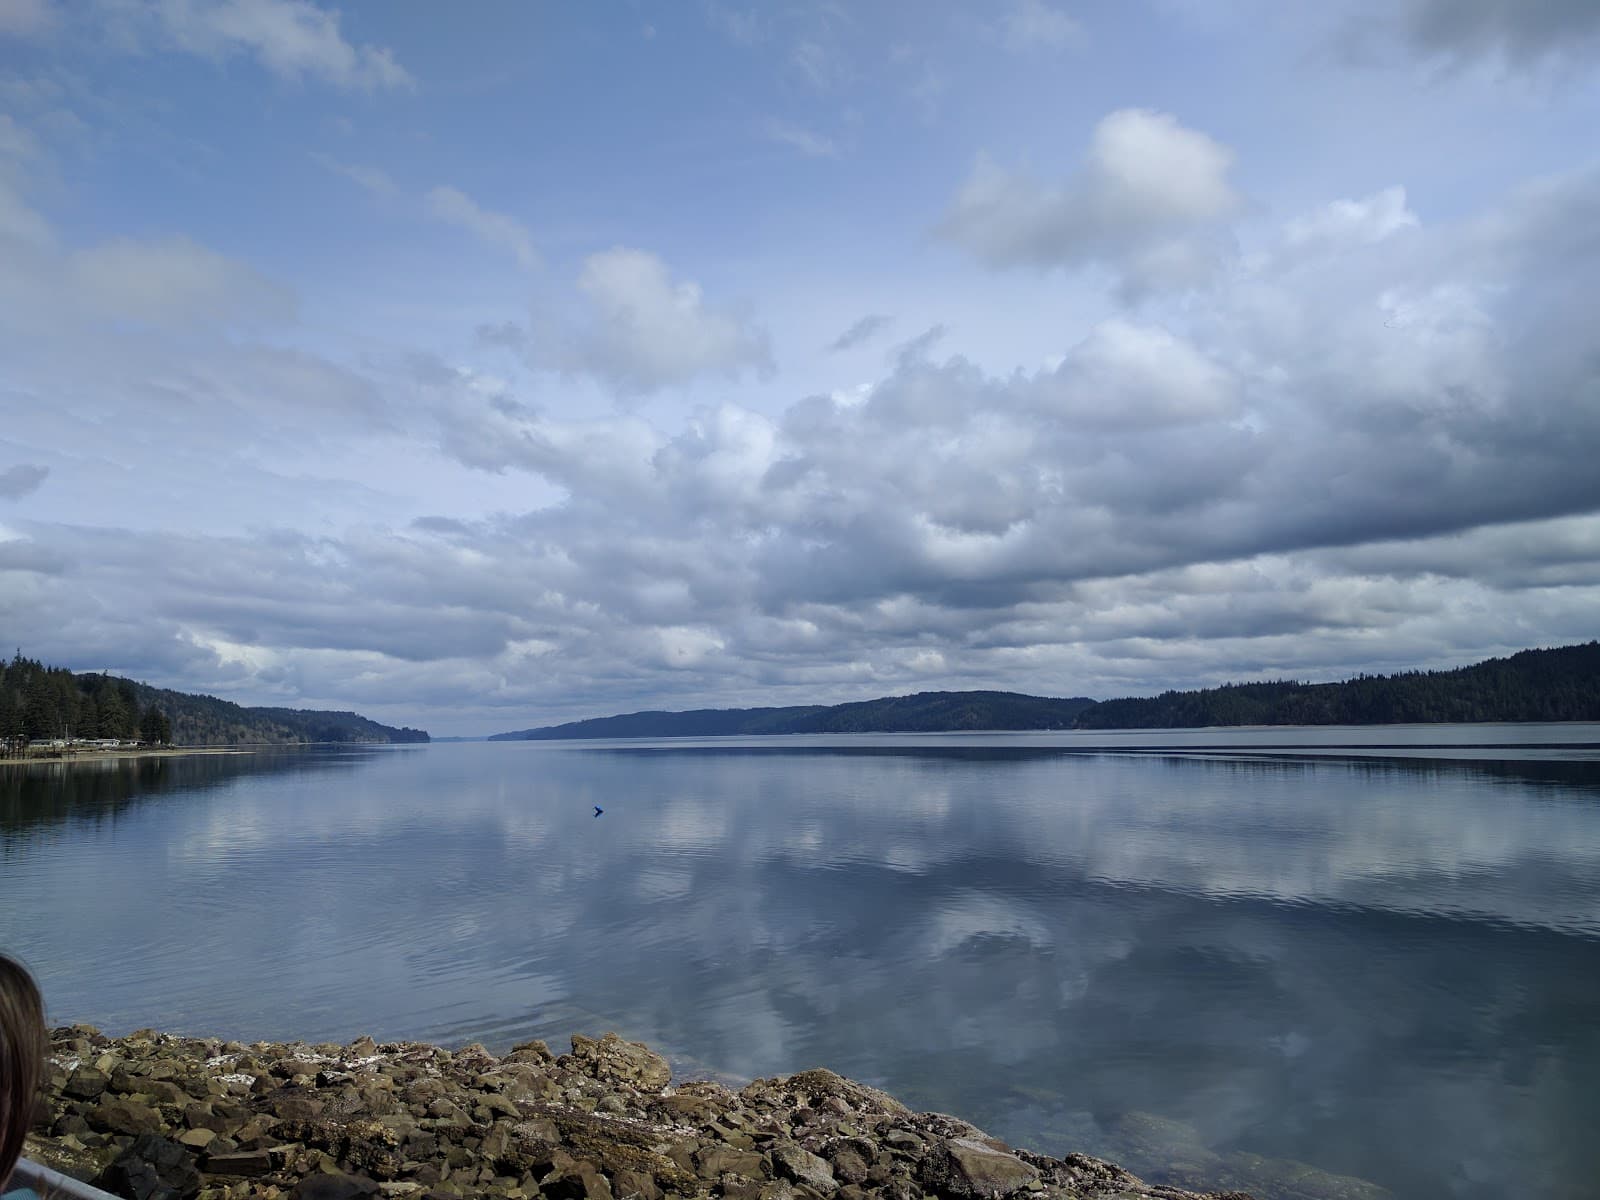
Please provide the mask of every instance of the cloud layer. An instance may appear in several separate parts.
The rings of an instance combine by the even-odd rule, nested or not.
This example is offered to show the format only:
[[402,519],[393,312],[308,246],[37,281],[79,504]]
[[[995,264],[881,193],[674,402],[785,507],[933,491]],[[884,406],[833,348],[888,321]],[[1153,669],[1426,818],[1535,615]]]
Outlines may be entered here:
[[[1591,164],[1532,171],[1521,131],[1565,123],[1513,108],[1478,132],[1502,157],[1473,177],[1416,149],[1438,111],[1362,133],[1362,157],[1337,163],[1338,123],[1286,146],[1184,77],[1158,99],[1111,86],[1105,18],[1028,3],[986,19],[941,8],[917,31],[877,16],[718,13],[715,39],[670,26],[605,44],[643,74],[674,37],[711,48],[697,87],[761,78],[760,99],[719,124],[694,88],[657,112],[594,93],[576,140],[548,94],[517,93],[527,162],[475,125],[505,82],[486,67],[465,78],[397,23],[290,0],[256,6],[165,0],[106,8],[91,81],[62,67],[84,20],[64,7],[15,8],[12,33],[39,61],[0,91],[0,629],[32,654],[251,700],[353,707],[446,732],[471,732],[643,707],[839,700],[921,688],[984,686],[1102,696],[1284,673],[1311,677],[1456,663],[1525,645],[1588,638],[1600,589],[1600,344],[1591,319],[1600,271],[1600,172]],[[1413,3],[1370,27],[1425,65],[1444,54],[1533,62],[1589,28],[1576,9]],[[1344,58],[1305,59],[1307,115]],[[1489,72],[1448,72],[1434,86],[1494,98]],[[1375,88],[1412,87],[1400,71],[1363,77]],[[1549,93],[1574,128],[1585,101]],[[145,95],[171,76],[202,92]]]

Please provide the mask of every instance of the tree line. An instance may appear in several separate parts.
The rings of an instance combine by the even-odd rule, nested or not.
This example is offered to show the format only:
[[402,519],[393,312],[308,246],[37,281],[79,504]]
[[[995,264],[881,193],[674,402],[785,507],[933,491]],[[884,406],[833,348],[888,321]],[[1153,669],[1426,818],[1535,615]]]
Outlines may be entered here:
[[389,727],[355,713],[281,708],[248,708],[214,697],[155,688],[141,682],[103,673],[77,673],[27,658],[19,650],[9,664],[0,659],[0,740],[13,747],[37,739],[112,739],[195,746],[321,742],[364,743],[427,742],[429,734],[419,729]]
[[1156,697],[1112,699],[1097,704],[1077,715],[1078,728],[1176,728],[1249,725],[1294,725],[1471,722],[1600,721],[1600,640],[1578,645],[1525,651],[1453,670],[1404,672],[1391,675],[1360,675],[1344,682],[1314,683],[1289,680],[1227,685],[1211,689],[1165,692]]
[[13,744],[38,739],[101,739],[136,740],[162,745],[172,741],[172,724],[166,712],[157,705],[141,703],[137,687],[132,681],[101,674],[78,674],[23,657],[19,650],[9,662],[0,661],[0,740]]

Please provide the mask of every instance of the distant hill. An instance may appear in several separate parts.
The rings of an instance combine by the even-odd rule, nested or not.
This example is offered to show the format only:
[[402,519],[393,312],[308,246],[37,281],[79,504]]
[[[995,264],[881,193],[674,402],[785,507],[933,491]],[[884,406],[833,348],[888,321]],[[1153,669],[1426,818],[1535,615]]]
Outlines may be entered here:
[[211,746],[316,742],[363,743],[426,743],[430,736],[422,730],[388,727],[355,713],[281,708],[248,708],[210,696],[159,689],[131,679],[50,667],[18,655],[10,663],[0,662],[0,739],[62,737],[167,740],[178,745]]
[[1566,647],[1530,650],[1452,670],[1358,677],[1349,681],[1317,684],[1288,681],[1229,685],[1205,690],[1166,692],[1156,697],[1112,699],[1080,712],[1076,726],[1089,729],[1164,728],[1251,725],[1291,725],[1549,721],[1600,721],[1600,641]]
[[1061,730],[1071,728],[1076,715],[1095,702],[1085,698],[1055,699],[992,691],[932,692],[836,705],[737,709],[707,709],[676,712],[639,712],[494,735],[488,740],[531,740],[857,732],[944,732],[966,730]]
[[490,741],[663,737],[841,732],[941,732],[967,730],[1031,730],[1173,728],[1220,726],[1552,721],[1600,721],[1600,640],[1579,645],[1527,651],[1453,670],[1359,677],[1345,682],[1317,683],[1281,680],[1097,702],[1086,698],[1054,699],[1004,692],[931,692],[838,705],[639,712],[492,735]]

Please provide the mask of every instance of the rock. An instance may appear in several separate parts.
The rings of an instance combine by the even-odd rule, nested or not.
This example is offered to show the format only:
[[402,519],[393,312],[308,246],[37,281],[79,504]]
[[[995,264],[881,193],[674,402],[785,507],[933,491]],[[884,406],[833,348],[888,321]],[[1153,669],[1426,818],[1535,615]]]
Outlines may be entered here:
[[187,1150],[178,1144],[148,1132],[139,1136],[94,1180],[94,1186],[134,1200],[188,1200],[199,1192],[202,1180]]
[[277,1117],[287,1120],[312,1120],[321,1115],[325,1106],[322,1101],[301,1091],[290,1091],[286,1090],[275,1095],[271,1102],[272,1111]]
[[157,1134],[162,1128],[160,1116],[153,1108],[135,1101],[119,1098],[104,1099],[85,1114],[91,1128],[112,1133],[137,1137],[144,1134]]
[[1024,1189],[1039,1179],[1039,1170],[1015,1155],[973,1138],[950,1138],[941,1143],[922,1163],[919,1175],[923,1186],[953,1200],[996,1200]]
[[318,1173],[302,1179],[290,1194],[293,1200],[356,1200],[379,1192],[379,1185],[374,1181],[356,1176],[328,1173]]
[[254,1177],[264,1175],[272,1170],[271,1155],[264,1149],[209,1155],[205,1161],[206,1173],[211,1174]]
[[833,1149],[829,1157],[834,1176],[844,1184],[860,1184],[866,1180],[869,1168],[869,1164],[858,1149],[846,1144]]
[[192,1149],[202,1150],[217,1138],[217,1132],[208,1128],[201,1127],[188,1129],[179,1135],[175,1140],[181,1144]]
[[626,1042],[613,1032],[606,1034],[598,1040],[572,1035],[572,1057],[587,1074],[598,1080],[629,1084],[645,1091],[658,1092],[670,1083],[671,1073],[666,1060],[641,1043]]
[[61,1094],[73,1099],[88,1100],[95,1099],[105,1092],[109,1083],[109,1077],[106,1072],[87,1066],[80,1066],[69,1075]]
[[804,1185],[824,1194],[830,1193],[836,1189],[838,1183],[828,1162],[793,1142],[777,1144],[771,1152],[772,1162],[777,1172],[793,1182]]
[[730,1147],[714,1145],[702,1148],[693,1155],[693,1161],[696,1172],[701,1178],[715,1182],[725,1174],[733,1174],[752,1179],[763,1179],[767,1175],[762,1154]]
[[552,1200],[614,1200],[609,1182],[594,1164],[587,1162],[578,1162],[567,1170],[540,1181],[541,1192]]
[[612,1189],[615,1200],[662,1200],[663,1193],[651,1174],[633,1169],[625,1169],[615,1173],[612,1179]]

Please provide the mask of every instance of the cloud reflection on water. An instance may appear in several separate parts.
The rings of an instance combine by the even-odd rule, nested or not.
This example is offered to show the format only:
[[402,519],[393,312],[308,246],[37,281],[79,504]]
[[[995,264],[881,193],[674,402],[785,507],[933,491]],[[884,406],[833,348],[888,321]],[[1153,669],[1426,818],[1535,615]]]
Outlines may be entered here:
[[825,1064],[1042,1148],[1130,1152],[1118,1115],[1143,1110],[1191,1122],[1210,1147],[1234,1146],[1384,1180],[1402,1194],[1495,1195],[1519,1162],[1549,1162],[1552,1178],[1587,1179],[1600,1164],[1579,1130],[1596,1112],[1600,955],[1600,769],[1593,764],[1288,761],[1070,755],[970,747],[896,752],[658,751],[476,745],[360,758],[331,769],[247,769],[206,791],[133,788],[118,820],[41,840],[38,824],[6,823],[7,891],[33,904],[27,923],[0,916],[0,940],[19,945],[43,973],[56,1016],[256,1036],[484,1038],[494,1044],[612,1026],[717,1069],[750,1076]]

